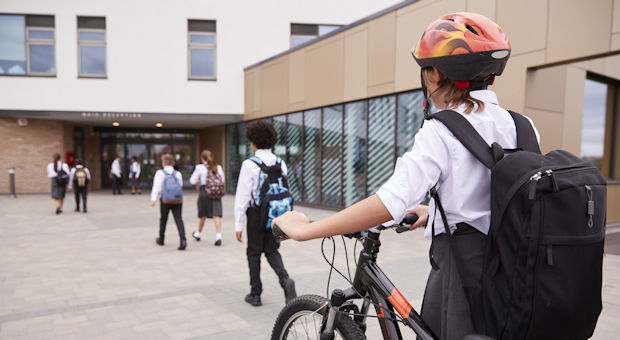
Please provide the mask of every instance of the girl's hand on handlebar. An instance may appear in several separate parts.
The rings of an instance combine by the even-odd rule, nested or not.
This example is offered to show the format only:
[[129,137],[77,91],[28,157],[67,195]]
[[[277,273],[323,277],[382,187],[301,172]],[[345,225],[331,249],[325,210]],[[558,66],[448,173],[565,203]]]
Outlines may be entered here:
[[271,222],[274,223],[291,239],[298,240],[296,241],[302,240],[302,234],[305,229],[310,222],[306,216],[306,215],[297,211],[290,211],[277,218]]
[[410,230],[425,226],[428,220],[429,211],[429,207],[426,205],[419,205],[413,210],[409,212],[409,214],[413,213],[418,215],[419,217],[417,221],[415,223],[411,225]]

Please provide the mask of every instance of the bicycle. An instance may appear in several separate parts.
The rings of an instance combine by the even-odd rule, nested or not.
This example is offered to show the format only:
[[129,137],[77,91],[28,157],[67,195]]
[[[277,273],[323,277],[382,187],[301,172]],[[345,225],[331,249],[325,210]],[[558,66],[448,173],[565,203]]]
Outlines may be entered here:
[[[374,306],[384,339],[403,339],[398,323],[402,323],[413,330],[419,339],[426,340],[439,339],[421,317],[378,266],[376,261],[381,243],[379,239],[381,232],[386,229],[395,229],[398,234],[410,230],[410,226],[418,219],[418,215],[407,215],[401,223],[390,226],[378,226],[366,231],[343,235],[361,241],[363,248],[360,253],[351,287],[345,290],[336,289],[332,291],[330,299],[316,295],[301,295],[289,302],[280,312],[274,324],[270,340],[301,339],[316,339],[325,340],[339,338],[355,340],[365,338],[366,323],[370,306]],[[281,240],[288,238],[277,225],[272,225],[272,231],[275,237]],[[491,338],[474,334],[464,337],[468,340],[482,340]],[[361,308],[352,301],[363,299]],[[346,276],[333,267],[333,260],[330,266],[346,279]]]

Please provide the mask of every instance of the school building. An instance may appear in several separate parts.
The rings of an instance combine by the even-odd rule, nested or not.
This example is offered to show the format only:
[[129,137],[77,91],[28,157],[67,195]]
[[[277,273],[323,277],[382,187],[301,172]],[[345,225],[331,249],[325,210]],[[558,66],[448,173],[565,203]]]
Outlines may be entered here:
[[0,133],[3,143],[0,153],[0,194],[9,193],[9,168],[15,168],[17,194],[50,192],[50,182],[44,169],[57,152],[69,163],[80,156],[93,174],[92,189],[111,187],[109,172],[111,162],[116,155],[121,156],[125,177],[128,172],[129,158],[135,156],[142,165],[142,184],[149,187],[163,152],[173,152],[184,178],[188,179],[202,149],[211,149],[219,162],[225,163],[225,125],[243,120],[243,67],[311,40],[393,4],[399,0],[290,1],[286,0],[255,1],[251,0],[227,1],[205,0],[177,1],[153,0],[72,0],[62,1],[30,0],[0,1]]
[[244,122],[228,125],[226,130],[229,189],[234,187],[234,176],[241,160],[251,152],[242,134],[246,122],[259,118],[272,120],[281,136],[275,152],[289,164],[289,181],[298,202],[340,207],[348,205],[374,192],[391,174],[396,158],[411,148],[414,136],[422,119],[420,71],[410,52],[429,23],[447,12],[479,12],[497,22],[508,36],[513,50],[506,69],[491,88],[497,93],[501,106],[525,114],[533,119],[540,133],[543,152],[562,148],[596,164],[608,179],[608,222],[620,222],[620,102],[620,0],[523,0],[419,0],[403,2],[348,25],[304,45],[270,57],[245,69]]

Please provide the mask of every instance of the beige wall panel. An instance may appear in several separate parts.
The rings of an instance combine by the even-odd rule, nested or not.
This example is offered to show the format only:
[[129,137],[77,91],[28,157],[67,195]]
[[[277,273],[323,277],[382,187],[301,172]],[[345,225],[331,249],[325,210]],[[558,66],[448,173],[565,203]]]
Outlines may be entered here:
[[577,67],[566,66],[565,100],[563,126],[563,141],[562,148],[578,156],[581,152],[581,139],[583,115],[584,91],[585,85],[586,71]]
[[361,30],[351,34],[346,34],[345,38],[344,57],[344,100],[348,101],[367,97],[368,72],[368,30]]
[[380,96],[383,95],[390,94],[394,92],[395,92],[394,85],[393,83],[389,83],[385,84],[368,87],[368,97]]
[[620,184],[609,184],[608,182],[607,189],[607,223],[620,222]]
[[617,34],[613,34],[611,40],[611,49],[612,51],[616,51],[620,50],[620,33],[615,33]]
[[[610,31],[612,16],[612,0],[580,1],[550,0],[549,9],[549,16],[547,54],[547,62],[554,62],[606,52],[610,50]],[[530,13],[535,11],[525,6]],[[535,21],[528,17],[528,23]]]
[[620,0],[614,0],[613,7],[613,19],[612,32],[616,33],[620,33]]
[[396,36],[396,13],[392,12],[372,21],[368,23],[368,81],[368,87],[394,82],[394,74],[395,66],[394,59]]
[[334,39],[328,39],[308,48],[305,57],[305,76],[304,80],[305,96],[305,103],[306,107],[311,107],[322,106],[343,101],[344,95],[344,39],[343,35],[339,35]]
[[564,110],[565,100],[565,90],[567,66],[560,66],[556,67],[546,68],[529,71],[526,83],[526,106],[548,111],[561,112]]
[[563,148],[562,143],[563,133],[562,129],[563,123],[563,115],[555,112],[540,110],[533,108],[526,107],[524,114],[533,120],[534,124],[540,135],[541,149],[544,154],[550,151]]
[[491,19],[491,20],[495,20],[496,12],[496,0],[467,0],[467,12],[473,12],[481,14]]
[[287,111],[291,112],[296,111],[300,111],[306,108],[304,102],[301,102],[297,103],[289,104],[289,110]]
[[290,84],[289,99],[289,104],[299,103],[304,101],[304,57],[305,53],[304,50],[300,50],[289,55],[289,80]]
[[411,50],[417,43],[427,26],[433,21],[445,14],[452,12],[462,11],[466,8],[464,0],[457,1],[421,1],[405,7],[397,11],[396,24],[395,68],[394,83],[395,81],[395,91],[402,91],[420,88],[420,68],[411,55]]
[[277,62],[266,64],[261,70],[261,78],[260,82],[261,96],[261,105],[260,116],[270,116],[279,113],[288,111],[289,85],[289,61],[287,57],[277,60]]
[[527,71],[527,67],[533,65],[542,64],[544,61],[544,51],[538,51],[523,55],[511,57],[502,75],[496,79],[495,84],[489,88],[493,90],[498,94],[499,103],[502,107],[519,112],[523,112],[526,101],[525,94]]
[[253,80],[254,88],[253,92],[254,94],[254,99],[251,114],[257,114],[261,112],[262,111],[261,102],[262,104],[261,98],[262,94],[260,81],[261,77],[261,72],[262,68],[260,68],[255,70],[254,77],[254,82]]
[[[521,0],[517,1],[511,0],[497,0],[497,22],[504,31],[508,38],[511,44],[513,56],[546,48],[546,30],[548,11],[548,0]],[[575,25],[582,27],[581,25]]]
[[245,71],[244,78],[244,114],[250,114],[254,111],[255,95],[255,91],[254,93],[255,86],[254,82],[255,76],[254,76],[257,71],[253,70]]

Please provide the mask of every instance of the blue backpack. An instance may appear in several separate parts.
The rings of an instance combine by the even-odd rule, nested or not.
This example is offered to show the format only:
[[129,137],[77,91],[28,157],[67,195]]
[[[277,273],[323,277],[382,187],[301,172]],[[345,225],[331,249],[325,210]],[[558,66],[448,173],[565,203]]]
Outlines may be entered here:
[[165,176],[163,184],[162,193],[162,203],[169,204],[179,204],[183,203],[182,182],[179,182],[176,176],[177,171],[175,169],[171,175],[162,170]]
[[283,174],[281,164],[280,158],[277,158],[276,163],[271,166],[266,166],[258,157],[254,156],[249,159],[260,167],[259,182],[251,204],[250,208],[258,210],[260,218],[260,225],[264,225],[266,229],[270,229],[272,220],[293,209],[293,199],[288,187],[287,177]]

